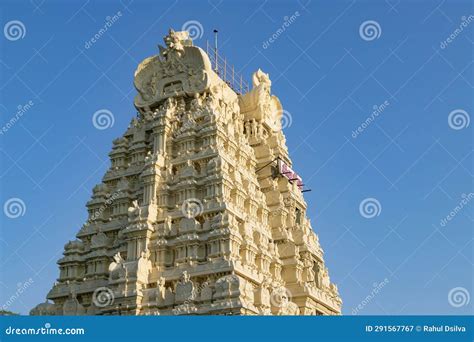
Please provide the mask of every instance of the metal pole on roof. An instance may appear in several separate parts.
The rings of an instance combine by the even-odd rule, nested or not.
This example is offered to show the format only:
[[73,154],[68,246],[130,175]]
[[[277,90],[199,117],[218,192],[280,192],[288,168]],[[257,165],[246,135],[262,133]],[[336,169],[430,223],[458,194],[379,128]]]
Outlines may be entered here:
[[215,56],[215,71],[217,74],[218,70],[218,31],[219,30],[215,29],[212,31],[214,32],[215,44],[214,50]]
[[226,80],[226,75],[227,61],[225,56],[224,61],[224,73],[223,78],[225,82]]

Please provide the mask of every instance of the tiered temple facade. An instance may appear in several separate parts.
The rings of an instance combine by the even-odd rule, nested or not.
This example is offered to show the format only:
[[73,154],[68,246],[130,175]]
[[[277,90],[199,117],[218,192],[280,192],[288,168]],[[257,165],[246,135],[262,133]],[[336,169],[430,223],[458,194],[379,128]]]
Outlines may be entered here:
[[193,45],[186,32],[175,32],[171,30],[159,55],[144,59],[135,73],[135,85],[138,91],[135,101],[138,114],[122,137],[115,140],[110,154],[111,164],[101,183],[94,188],[91,200],[87,204],[89,218],[77,234],[77,239],[66,244],[63,257],[59,260],[60,276],[47,296],[50,301],[38,305],[30,313],[37,315],[170,315],[176,314],[287,315],[326,315],[341,314],[341,300],[336,286],[330,282],[321,247],[308,219],[299,177],[290,170],[291,164],[281,124],[282,107],[277,97],[271,94],[271,84],[268,75],[259,70],[253,74],[253,90],[241,95],[217,74],[206,52]]

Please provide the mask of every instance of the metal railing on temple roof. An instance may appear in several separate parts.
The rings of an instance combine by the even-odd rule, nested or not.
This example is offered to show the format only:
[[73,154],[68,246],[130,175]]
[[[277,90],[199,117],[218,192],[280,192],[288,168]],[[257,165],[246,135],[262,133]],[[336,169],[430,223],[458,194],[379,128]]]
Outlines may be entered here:
[[249,84],[243,78],[242,74],[236,72],[234,66],[229,64],[226,58],[219,55],[218,51],[215,47],[211,47],[208,40],[206,46],[206,52],[211,62],[213,69],[220,78],[233,89],[236,93],[241,94],[247,93],[250,89]]

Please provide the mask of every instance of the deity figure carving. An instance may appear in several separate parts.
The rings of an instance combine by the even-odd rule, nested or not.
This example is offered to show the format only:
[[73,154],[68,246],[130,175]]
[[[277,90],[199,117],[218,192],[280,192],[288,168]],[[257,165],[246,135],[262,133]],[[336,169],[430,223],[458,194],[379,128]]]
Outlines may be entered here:
[[305,277],[304,281],[311,285],[313,285],[315,280],[315,273],[313,269],[313,263],[309,256],[305,256],[303,257],[303,261],[304,273]]
[[108,270],[109,272],[109,279],[112,280],[116,280],[124,277],[126,272],[124,264],[124,261],[119,251],[113,257],[114,261],[110,263]]
[[[263,309],[269,309],[271,305],[271,297],[269,289],[270,287],[270,282],[266,278],[262,283],[257,291],[256,300],[256,304],[262,306],[262,310]],[[266,310],[264,311],[267,312]]]
[[181,302],[185,301],[194,300],[196,297],[196,290],[194,284],[191,280],[189,275],[187,271],[183,271],[183,272],[179,281],[177,285],[176,286],[176,295],[175,299],[178,303]]
[[165,299],[166,289],[165,285],[166,281],[164,277],[159,277],[156,283],[156,300],[158,305],[164,304],[163,303]]
[[132,206],[128,208],[128,217],[129,221],[134,221],[140,218],[142,213],[142,210],[138,203],[138,200],[134,200],[133,202],[132,200]]
[[148,249],[146,249],[140,253],[140,257],[138,258],[137,265],[137,278],[142,280],[146,282],[147,280],[148,275],[149,271],[151,268],[150,253]]
[[252,77],[253,87],[256,88],[260,86],[267,92],[270,93],[271,86],[271,82],[268,74],[263,72],[261,69],[258,69],[253,75]]
[[159,46],[160,52],[163,56],[168,57],[170,53],[176,53],[180,57],[184,50],[184,41],[189,40],[189,33],[186,31],[176,32],[170,28],[168,35],[163,38],[167,48],[163,48],[162,46]]

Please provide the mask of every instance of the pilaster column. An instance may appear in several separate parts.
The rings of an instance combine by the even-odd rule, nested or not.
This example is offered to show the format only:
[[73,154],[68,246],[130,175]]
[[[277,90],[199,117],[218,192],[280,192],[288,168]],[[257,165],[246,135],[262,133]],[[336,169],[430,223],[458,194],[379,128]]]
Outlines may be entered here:
[[163,155],[166,151],[167,135],[169,134],[170,130],[169,116],[166,114],[162,114],[156,119],[153,131],[153,154]]

